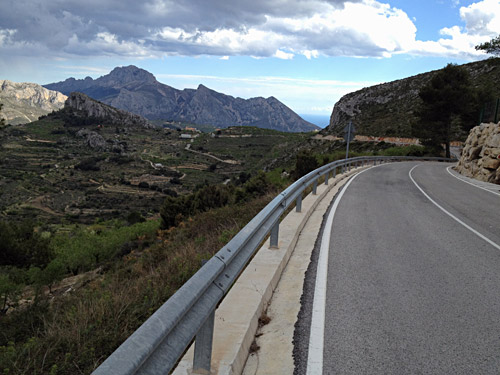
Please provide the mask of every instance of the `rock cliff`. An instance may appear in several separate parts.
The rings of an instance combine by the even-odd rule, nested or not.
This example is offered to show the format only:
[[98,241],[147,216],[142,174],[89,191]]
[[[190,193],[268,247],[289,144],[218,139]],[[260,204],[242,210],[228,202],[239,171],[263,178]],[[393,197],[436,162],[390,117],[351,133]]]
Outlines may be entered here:
[[489,123],[474,127],[470,132],[465,144],[458,164],[456,168],[458,172],[468,177],[475,178],[479,180],[493,183],[500,184],[500,124]]
[[159,82],[151,73],[133,66],[115,68],[111,73],[94,80],[89,77],[82,80],[70,78],[62,82],[45,85],[46,88],[60,91],[67,94],[73,91],[82,92],[93,98],[120,109],[143,116],[151,120],[170,120],[196,124],[207,124],[223,128],[236,125],[245,126],[253,126],[291,132],[311,131],[319,128],[303,119],[274,97],[266,98],[261,97],[248,99],[236,98],[212,90],[200,84],[197,89],[189,89],[179,90]]
[[0,103],[4,104],[0,114],[8,124],[16,125],[31,122],[36,120],[41,116],[62,108],[67,97],[60,92],[49,90],[35,83],[18,83],[7,80],[0,80]]
[[154,128],[155,126],[142,117],[110,106],[93,99],[84,94],[77,92],[71,92],[65,103],[65,110],[72,109],[77,111],[74,113],[81,117],[94,117],[106,122],[123,126],[138,126],[150,128]]
[[[369,136],[383,136],[412,137],[411,129],[416,120],[415,111],[420,101],[418,94],[421,88],[426,85],[437,71],[432,71],[403,79],[369,87],[345,95],[335,104],[332,112],[329,125],[323,132],[338,135],[342,135],[344,127],[352,120],[358,134]],[[487,86],[500,80],[500,59],[494,58],[463,65],[468,71],[476,87]],[[492,92],[495,97],[500,97],[500,86],[492,86]]]

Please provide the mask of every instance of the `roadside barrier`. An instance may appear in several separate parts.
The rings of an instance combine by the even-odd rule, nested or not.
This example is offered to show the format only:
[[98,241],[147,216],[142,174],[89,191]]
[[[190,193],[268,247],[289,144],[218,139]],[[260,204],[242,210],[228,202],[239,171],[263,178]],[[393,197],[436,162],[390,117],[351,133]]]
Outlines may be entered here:
[[195,340],[193,372],[202,373],[210,373],[215,309],[246,266],[262,242],[269,234],[271,247],[278,245],[280,218],[293,203],[297,212],[301,212],[303,191],[312,186],[312,194],[316,194],[316,189],[322,176],[327,186],[330,177],[357,167],[400,161],[430,161],[453,162],[457,159],[427,157],[381,157],[358,157],[336,161],[321,167],[300,178],[277,196],[260,212],[228,243],[223,247],[207,262],[170,298],[93,372],[94,375],[157,374],[168,374],[175,366],[177,362],[194,338]]

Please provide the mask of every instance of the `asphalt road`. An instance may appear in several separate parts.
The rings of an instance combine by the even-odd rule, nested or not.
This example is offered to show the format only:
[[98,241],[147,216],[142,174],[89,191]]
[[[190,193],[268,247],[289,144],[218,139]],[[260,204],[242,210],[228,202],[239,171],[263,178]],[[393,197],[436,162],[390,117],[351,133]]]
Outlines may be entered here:
[[[489,192],[456,179],[446,169],[450,164],[436,163],[394,163],[376,167],[361,173],[347,188],[337,207],[333,221],[329,253],[324,332],[323,374],[500,374],[500,195]],[[437,204],[450,213],[453,217],[438,208]]]

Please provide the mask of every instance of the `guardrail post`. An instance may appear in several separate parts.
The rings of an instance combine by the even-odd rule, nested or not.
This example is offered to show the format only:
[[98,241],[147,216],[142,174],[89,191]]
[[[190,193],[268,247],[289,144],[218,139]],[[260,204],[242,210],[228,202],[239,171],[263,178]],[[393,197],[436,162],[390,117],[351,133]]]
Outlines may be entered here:
[[195,343],[193,365],[193,374],[210,374],[211,365],[212,347],[214,326],[215,312],[215,308],[207,319],[198,332],[196,336]]
[[302,202],[302,193],[300,193],[297,198],[296,201],[296,212],[301,212]]
[[274,249],[278,248],[279,228],[279,219],[274,226],[272,228],[270,234],[270,244],[269,248]]
[[318,179],[315,179],[313,184],[313,188],[312,193],[314,195],[318,194],[317,193]]
[[328,185],[329,173],[330,172],[326,172],[324,176],[325,176],[325,185]]
[[332,171],[332,178],[335,178],[336,176],[337,167],[335,167]]

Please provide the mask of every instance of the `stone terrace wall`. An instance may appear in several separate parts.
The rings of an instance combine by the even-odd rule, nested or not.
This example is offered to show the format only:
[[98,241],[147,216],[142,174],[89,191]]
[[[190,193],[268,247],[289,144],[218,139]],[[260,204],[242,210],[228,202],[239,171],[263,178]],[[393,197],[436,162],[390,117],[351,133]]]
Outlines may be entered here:
[[488,123],[490,124],[482,124],[473,128],[470,132],[463,149],[462,154],[456,169],[460,173],[468,177],[471,177],[483,181],[500,184],[500,124]]

